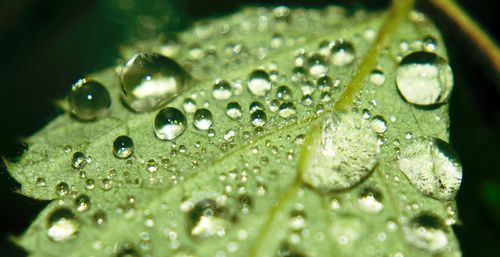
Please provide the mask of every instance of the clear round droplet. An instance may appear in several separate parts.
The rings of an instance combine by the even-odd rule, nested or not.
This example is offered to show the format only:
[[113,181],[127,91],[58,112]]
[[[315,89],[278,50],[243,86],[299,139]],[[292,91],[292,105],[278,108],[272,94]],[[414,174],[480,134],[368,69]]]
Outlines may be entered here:
[[283,102],[279,107],[278,114],[283,118],[288,118],[296,114],[297,111],[296,108],[292,102]]
[[74,205],[75,203],[75,209],[80,212],[82,212],[88,210],[90,206],[90,200],[89,196],[82,194],[75,198]]
[[126,64],[120,76],[121,85],[123,93],[123,98],[130,108],[137,112],[145,112],[154,110],[169,102],[176,96],[185,91],[188,87],[189,75],[180,65],[170,58],[156,53],[151,53],[147,52],[134,55]]
[[361,114],[350,112],[337,112],[332,114],[328,114],[319,126],[317,124],[310,132],[303,146],[304,148],[301,153],[301,161],[299,170],[305,183],[322,191],[338,191],[350,188],[358,184],[371,174],[379,158],[379,148],[377,135],[371,128],[369,121],[363,118]]
[[453,86],[453,75],[450,67],[447,61],[433,53],[421,51],[414,52],[406,56],[402,59],[396,72],[396,82],[398,90],[406,101],[413,104],[423,106],[443,103],[447,101],[451,93]]
[[242,115],[242,109],[241,105],[237,102],[229,102],[226,106],[226,110],[225,112],[227,116],[233,119],[237,119],[241,117]]
[[228,81],[222,80],[217,80],[214,85],[213,88],[212,93],[215,99],[220,100],[225,100],[230,98],[232,94],[231,90],[231,86]]
[[373,214],[379,213],[383,208],[384,206],[382,202],[382,195],[380,191],[370,188],[365,188],[361,194],[358,200],[359,207],[365,212]]
[[332,80],[328,75],[324,75],[319,78],[318,79],[316,83],[319,90],[323,92],[328,91],[330,91],[332,88],[333,84]]
[[317,78],[322,76],[328,72],[327,59],[326,61],[325,57],[319,54],[313,54],[307,59],[307,63],[309,70],[308,70],[310,75]]
[[207,109],[202,108],[204,109],[198,109],[194,114],[193,119],[193,123],[194,127],[200,130],[207,130],[212,126],[213,122],[213,117],[211,112]]
[[409,244],[421,249],[426,250],[432,253],[437,253],[441,252],[445,250],[448,244],[448,240],[445,226],[441,219],[432,214],[420,214],[412,219],[403,230],[405,238]]
[[287,86],[284,85],[279,87],[278,88],[276,92],[276,97],[281,100],[290,100],[292,97],[292,93],[291,89]]
[[182,112],[175,108],[171,107],[167,107],[159,111],[156,116],[154,122],[154,131],[157,137],[162,140],[172,140],[176,138],[182,134],[185,130],[187,125],[186,117]]
[[60,196],[64,196],[68,194],[70,189],[68,184],[64,182],[61,182],[57,184],[55,188],[56,195]]
[[444,141],[440,139],[429,137],[417,137],[410,141],[401,150],[398,162],[399,168],[406,176],[415,188],[422,193],[433,198],[443,200],[453,200],[460,186],[462,178],[462,166],[457,155],[450,145]]
[[384,133],[387,129],[387,123],[383,117],[379,115],[375,116],[374,116],[371,121],[371,126],[375,132],[379,133],[380,134]]
[[100,83],[96,81],[84,79],[82,79],[73,85],[71,91],[68,96],[68,98],[72,114],[80,120],[87,121],[93,120],[104,117],[108,114],[111,103],[111,98],[107,89]]
[[261,127],[265,125],[267,121],[267,116],[265,112],[263,110],[259,109],[251,113],[250,117],[251,121],[252,124],[257,127]]
[[225,235],[229,223],[224,217],[224,213],[225,211],[223,207],[217,205],[215,201],[211,199],[206,199],[200,201],[196,203],[192,209],[188,212],[190,223],[190,234],[194,237],[202,239],[206,238],[215,237],[221,237]]
[[63,208],[56,210],[49,215],[47,222],[47,235],[50,240],[57,242],[64,242],[69,241],[76,238],[79,231],[80,223],[72,211],[66,208]]
[[123,135],[116,138],[113,143],[113,153],[116,157],[121,159],[125,159],[129,157],[133,154],[134,148],[134,144],[131,138],[125,135]]
[[184,109],[186,113],[194,113],[196,111],[197,107],[195,100],[194,100],[191,98],[185,98],[183,102],[183,109]]
[[256,96],[265,96],[271,89],[271,81],[269,76],[268,73],[263,70],[258,69],[252,72],[249,76],[249,77],[247,85],[250,91]]
[[373,70],[370,75],[369,77],[369,81],[373,84],[379,86],[383,85],[385,82],[385,77],[384,73],[380,70]]
[[80,152],[75,152],[72,157],[72,161],[71,163],[72,167],[76,169],[80,169],[84,168],[87,164],[87,157],[84,153]]
[[255,101],[256,102],[252,102],[249,106],[249,111],[251,112],[255,112],[257,110],[264,110],[265,108],[263,104],[259,102]]
[[351,64],[354,61],[355,57],[355,50],[353,45],[351,42],[343,40],[337,40],[339,41],[335,41],[331,50],[331,61],[333,65],[338,66],[343,66]]

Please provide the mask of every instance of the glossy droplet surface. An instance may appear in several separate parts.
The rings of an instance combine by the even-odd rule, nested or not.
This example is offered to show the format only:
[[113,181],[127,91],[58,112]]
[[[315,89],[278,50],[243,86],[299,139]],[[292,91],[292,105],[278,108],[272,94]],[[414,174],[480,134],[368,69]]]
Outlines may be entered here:
[[213,117],[211,112],[207,109],[198,109],[194,114],[193,119],[193,123],[194,127],[200,130],[207,130],[212,126],[213,122]]
[[371,125],[374,131],[380,134],[384,133],[387,129],[387,123],[383,117],[378,115],[374,117],[373,117],[371,121]]
[[118,158],[124,159],[130,157],[132,154],[134,150],[134,145],[133,140],[129,137],[125,135],[123,135],[116,138],[113,143],[113,154]]
[[75,198],[74,205],[75,203],[75,209],[80,212],[82,212],[88,210],[90,206],[90,200],[89,196],[85,195],[79,195],[79,196]]
[[443,103],[447,101],[451,93],[453,85],[453,75],[451,69],[446,60],[432,53],[420,51],[409,54],[402,59],[396,72],[396,81],[398,89],[401,94],[407,102],[417,105],[429,105]]
[[103,85],[96,81],[83,79],[73,85],[71,91],[68,96],[68,98],[72,114],[77,118],[84,121],[89,121],[104,117],[108,112],[111,105],[111,98],[109,92]]
[[156,115],[154,122],[154,131],[157,137],[162,140],[172,140],[176,138],[182,134],[185,130],[187,125],[186,117],[182,112],[175,108],[171,107],[167,107],[159,111]]
[[57,210],[50,214],[47,221],[47,235],[52,241],[59,242],[63,242],[68,241],[74,239],[77,235],[80,227],[80,223],[74,214],[68,208],[62,208]]
[[217,236],[224,236],[226,233],[226,229],[228,225],[228,221],[222,217],[224,214],[224,209],[218,206],[214,200],[210,199],[206,199],[200,201],[195,204],[193,208],[189,212],[189,217],[191,222],[190,231],[191,235],[195,237],[201,238],[205,238]]
[[257,126],[255,127],[260,127],[265,125],[267,121],[267,116],[265,112],[263,110],[259,109],[251,113],[250,117],[252,125]]
[[120,76],[122,90],[124,94],[123,98],[130,108],[137,112],[144,112],[151,111],[170,101],[179,94],[185,91],[188,87],[189,74],[177,63],[173,60],[169,58],[156,53],[148,53],[136,54],[127,62]]
[[406,176],[413,185],[423,194],[437,199],[446,200],[450,200],[454,198],[460,186],[462,178],[462,166],[457,155],[450,145],[440,139],[429,137],[419,137],[414,139],[401,149],[400,157],[398,162],[399,168]]
[[249,76],[247,85],[249,90],[255,95],[258,96],[265,96],[271,89],[271,82],[268,73],[263,70],[254,70]]
[[407,226],[406,225],[403,231],[407,242],[416,247],[433,253],[437,253],[443,251],[448,244],[448,238],[447,238],[445,226],[441,220],[437,217],[431,214],[420,214],[412,219]]
[[297,111],[296,108],[292,102],[283,102],[279,107],[278,114],[283,118],[288,118],[296,114]]
[[331,50],[331,61],[333,65],[338,66],[343,66],[351,64],[354,61],[355,57],[355,50],[353,44],[348,41],[342,40],[340,40],[335,42]]
[[313,76],[314,77],[320,77],[327,73],[328,71],[327,60],[325,60],[324,56],[323,56],[319,54],[312,54],[307,60],[307,64],[309,68],[309,74]]
[[374,70],[369,76],[369,81],[374,84],[378,86],[380,86],[384,84],[385,82],[385,77],[384,73],[380,70]]
[[379,213],[384,207],[383,203],[382,202],[382,196],[381,192],[372,188],[365,188],[360,195],[360,196],[358,200],[359,207],[365,212],[375,214],[375,213]]
[[237,102],[231,102],[226,105],[226,109],[225,112],[227,116],[233,119],[237,119],[241,117],[242,115],[242,109],[241,105]]
[[232,94],[230,85],[227,81],[223,80],[219,80],[215,82],[213,88],[212,93],[215,99],[220,100],[225,100],[230,98]]
[[349,112],[350,113],[338,112],[326,116],[320,125],[312,129],[305,142],[300,156],[299,167],[303,181],[307,184],[322,191],[339,190],[345,190],[358,184],[370,174],[378,161],[379,155],[379,146],[377,142],[377,135],[371,128],[369,121],[363,118],[361,114]]

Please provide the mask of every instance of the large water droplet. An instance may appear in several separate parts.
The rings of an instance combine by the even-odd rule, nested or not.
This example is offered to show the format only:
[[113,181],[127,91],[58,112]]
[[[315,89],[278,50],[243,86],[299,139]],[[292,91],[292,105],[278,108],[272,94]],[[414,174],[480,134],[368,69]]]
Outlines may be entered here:
[[130,157],[132,154],[134,150],[134,146],[133,142],[131,138],[125,135],[123,135],[116,138],[113,143],[113,151],[114,155],[118,158],[124,159]]
[[454,198],[460,186],[462,177],[462,167],[457,155],[448,143],[436,138],[428,137],[419,137],[412,140],[404,147],[401,150],[399,162],[399,168],[416,188],[422,193],[433,198],[444,200],[450,200]]
[[377,163],[379,154],[379,146],[377,142],[377,135],[371,128],[369,121],[365,120],[360,114],[349,112],[350,113],[340,112],[327,115],[320,126],[315,126],[310,132],[303,146],[299,163],[299,168],[304,182],[313,187],[323,191],[336,190],[343,190],[351,187],[359,183],[369,175]]
[[443,223],[439,218],[434,215],[430,214],[421,214],[411,220],[408,225],[404,229],[404,234],[407,241],[412,245],[417,247],[428,251],[434,253],[440,252],[444,250],[448,244],[448,239],[446,235],[446,228]]
[[98,82],[91,80],[82,79],[73,85],[68,97],[69,102],[72,114],[81,120],[88,121],[103,117],[107,114],[111,105],[111,98],[109,92],[103,85]]
[[335,42],[331,50],[331,60],[333,64],[334,65],[339,66],[343,66],[351,64],[354,61],[355,57],[355,53],[354,46],[348,41],[340,40]]
[[47,234],[50,239],[56,242],[64,242],[73,239],[77,236],[79,229],[80,223],[73,213],[69,209],[65,208],[60,209],[56,210],[48,216],[47,227],[48,227]]
[[154,122],[154,130],[157,137],[162,140],[172,140],[176,138],[182,134],[185,130],[187,125],[186,117],[182,112],[175,108],[171,107],[167,107],[159,111],[156,116]]
[[213,122],[213,117],[211,112],[207,109],[199,109],[194,113],[193,120],[193,124],[197,129],[202,130],[208,130],[211,126]]
[[396,80],[398,89],[402,96],[410,103],[418,105],[429,105],[446,102],[450,95],[453,85],[453,75],[451,69],[446,60],[433,53],[421,51],[409,54],[402,59],[396,72]]
[[249,76],[248,83],[247,85],[249,89],[254,95],[259,96],[265,96],[271,89],[271,82],[268,73],[263,70],[254,70]]
[[132,57],[126,64],[120,77],[122,90],[124,94],[123,98],[130,108],[138,112],[142,112],[151,111],[172,100],[173,98],[187,89],[188,85],[189,76],[186,71],[173,60],[169,58],[156,53],[140,53]]

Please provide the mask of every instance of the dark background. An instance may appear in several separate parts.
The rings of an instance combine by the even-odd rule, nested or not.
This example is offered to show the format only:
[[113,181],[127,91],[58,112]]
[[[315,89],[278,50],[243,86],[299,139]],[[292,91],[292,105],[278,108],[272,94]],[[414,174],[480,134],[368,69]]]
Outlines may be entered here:
[[[21,140],[40,129],[61,112],[54,108],[53,100],[61,98],[67,93],[69,86],[84,75],[114,65],[118,57],[118,45],[134,38],[142,38],[160,32],[182,30],[198,19],[230,13],[238,10],[243,4],[282,4],[320,7],[330,3],[339,3],[350,7],[387,8],[387,1],[329,1],[313,0],[279,1],[189,0],[185,1],[129,0],[142,3],[133,8],[117,10],[113,4],[124,0],[59,0],[0,0],[0,156],[15,158],[24,148]],[[467,38],[443,16],[438,13],[425,1],[421,1],[417,6],[433,18],[444,35],[455,77],[455,88],[450,102],[451,116],[451,140],[462,161],[464,169],[464,179],[458,197],[459,213],[463,224],[454,227],[465,256],[500,256],[500,119],[499,74],[482,61],[481,56]],[[9,175],[0,162],[0,256],[24,256],[23,252],[8,241],[8,236],[21,234],[46,204],[22,196],[14,192],[19,185]],[[498,40],[499,34],[494,28],[497,24],[499,9],[495,7],[495,1],[459,0],[460,4]],[[159,27],[149,27],[137,21],[139,16],[156,17],[155,24],[164,24]]]

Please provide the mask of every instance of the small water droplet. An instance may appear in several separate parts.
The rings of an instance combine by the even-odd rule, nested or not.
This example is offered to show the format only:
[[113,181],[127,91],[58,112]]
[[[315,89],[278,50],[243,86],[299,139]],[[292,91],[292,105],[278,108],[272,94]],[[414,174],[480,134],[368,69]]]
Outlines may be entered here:
[[126,64],[120,76],[122,90],[124,94],[123,98],[132,110],[139,112],[145,112],[154,110],[167,103],[179,94],[185,91],[188,87],[189,76],[186,71],[173,60],[157,53],[140,53],[133,56]]
[[80,152],[75,152],[72,157],[72,164],[71,162],[72,167],[76,169],[80,169],[84,168],[87,164],[87,157],[84,153]]
[[443,251],[448,244],[448,239],[446,233],[446,228],[442,221],[439,218],[432,214],[420,214],[412,219],[409,223],[404,229],[404,235],[407,241],[412,245],[418,248],[426,250],[433,253],[437,253]]
[[343,66],[351,64],[354,61],[355,57],[355,53],[354,46],[349,41],[341,40],[337,40],[339,41],[335,41],[331,50],[331,60],[333,64],[334,65],[339,66]]
[[194,113],[193,118],[193,123],[194,127],[200,130],[207,130],[212,126],[213,122],[213,117],[211,112],[207,109],[199,109]]
[[130,157],[132,154],[134,150],[134,146],[133,142],[131,138],[125,135],[123,135],[116,138],[113,143],[113,154],[118,158],[124,159]]
[[46,179],[43,177],[38,177],[35,179],[35,183],[37,187],[44,187],[46,184]]
[[51,213],[48,218],[47,225],[48,229],[47,231],[47,235],[52,241],[59,242],[65,242],[74,239],[77,235],[79,231],[80,223],[76,217],[70,209],[64,208],[60,208]]
[[225,235],[228,222],[223,216],[225,211],[223,207],[217,206],[217,204],[214,200],[210,199],[206,199],[200,201],[196,203],[192,209],[188,213],[191,225],[189,230],[192,236],[199,238],[207,238],[217,236],[221,237]]
[[413,140],[407,145],[401,149],[399,164],[400,169],[417,189],[423,194],[437,199],[446,200],[453,200],[460,186],[462,178],[462,167],[457,155],[448,143],[436,138],[428,137],[418,137]]
[[370,75],[369,77],[369,81],[375,85],[379,86],[383,85],[385,81],[385,77],[384,73],[380,70],[373,70]]
[[83,194],[76,197],[74,202],[76,210],[80,212],[87,211],[90,206],[90,198],[86,195]]
[[325,60],[325,57],[319,54],[312,54],[307,60],[307,64],[309,68],[309,74],[314,77],[320,77],[327,73],[328,71],[327,60]]
[[251,112],[255,112],[257,110],[263,110],[265,109],[263,104],[259,102],[252,102],[249,106],[249,111]]
[[257,127],[260,127],[265,125],[267,121],[267,117],[266,113],[262,110],[259,109],[251,113],[250,117],[251,121],[252,124]]
[[77,118],[84,121],[94,120],[106,116],[111,105],[111,98],[109,92],[103,85],[96,81],[90,80],[82,79],[73,85],[71,91],[68,96],[68,98],[72,114]]
[[230,98],[232,94],[231,89],[230,83],[224,80],[217,80],[214,85],[213,88],[212,93],[215,99],[220,100],[225,100]]
[[283,85],[278,88],[276,93],[276,97],[281,100],[290,100],[292,97],[292,93],[291,89],[287,86]]
[[292,116],[297,112],[296,108],[292,102],[284,102],[279,106],[279,110],[278,112],[280,116],[284,118],[288,118]]
[[314,101],[311,95],[304,95],[301,100],[302,104],[306,106],[311,106],[314,102]]
[[107,220],[107,215],[103,210],[99,210],[94,213],[93,218],[95,224],[100,226],[105,224]]
[[56,195],[60,196],[64,196],[68,194],[70,189],[68,184],[64,182],[61,182],[57,184],[55,188]]
[[191,98],[185,98],[183,102],[183,109],[188,113],[194,113],[196,111],[197,107],[196,102]]
[[249,89],[254,95],[259,96],[265,96],[271,89],[271,82],[268,73],[263,70],[254,70],[249,76],[248,83],[247,85]]
[[430,52],[419,51],[409,54],[402,59],[396,72],[396,79],[398,90],[407,102],[417,105],[431,105],[446,102],[450,96],[453,85],[453,75],[451,69],[446,60]]
[[423,42],[424,50],[427,51],[431,52],[436,50],[437,48],[437,43],[436,39],[432,36],[426,36],[423,40]]
[[368,213],[372,213],[373,214],[378,213],[382,210],[384,206],[382,203],[382,193],[377,190],[370,188],[365,188],[361,194],[359,200],[358,198],[358,203],[361,209],[366,212]]
[[233,119],[237,119],[241,117],[242,115],[242,109],[241,105],[237,102],[229,102],[226,106],[226,115],[229,117]]
[[370,175],[378,160],[379,152],[379,147],[376,133],[371,129],[370,123],[357,113],[351,113],[340,112],[327,115],[320,126],[313,127],[304,144],[301,154],[301,161],[299,170],[305,183],[313,187],[323,191],[336,190],[344,190],[356,185]]
[[327,75],[325,75],[319,78],[318,79],[316,83],[319,90],[324,92],[325,91],[330,91],[333,85],[332,79]]
[[384,133],[387,129],[387,124],[385,120],[382,116],[376,115],[378,116],[374,116],[371,121],[371,126],[375,132],[379,133],[380,134]]
[[159,111],[156,116],[154,122],[154,130],[157,137],[162,140],[173,140],[179,136],[185,131],[187,122],[185,116],[182,112],[175,108],[171,107],[167,107]]

